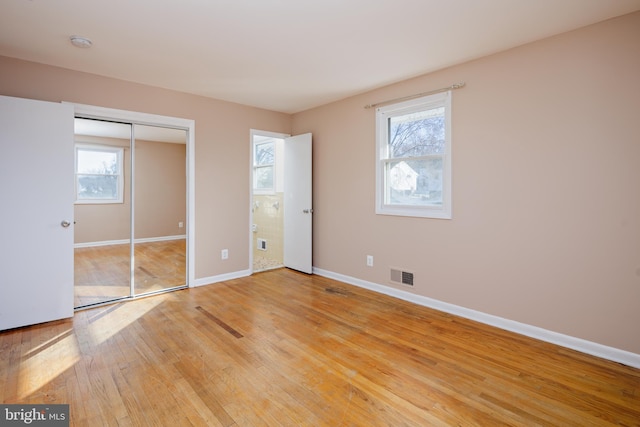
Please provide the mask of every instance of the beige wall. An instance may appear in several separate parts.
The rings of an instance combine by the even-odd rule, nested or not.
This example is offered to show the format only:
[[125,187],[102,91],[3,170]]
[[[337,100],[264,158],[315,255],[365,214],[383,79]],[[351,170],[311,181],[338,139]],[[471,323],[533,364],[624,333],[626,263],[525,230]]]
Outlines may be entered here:
[[[640,354],[640,32],[640,12],[437,72],[295,115],[292,133],[314,132],[314,267],[389,286],[389,267],[400,267],[415,273],[415,288],[400,288],[428,297]],[[362,108],[367,104],[447,86],[463,80],[468,86],[453,93],[453,221],[374,215],[375,141],[375,111]],[[365,255],[374,255],[374,268],[365,267]]]
[[[170,236],[186,235],[186,224],[187,220],[186,211],[186,144],[181,144],[152,141],[136,140],[135,145],[135,238],[139,239]],[[183,222],[183,228],[179,227],[179,222]]]
[[[195,120],[195,176],[196,200],[195,279],[205,278],[249,269],[249,254],[250,128],[290,134],[291,116],[221,101],[39,64],[4,57],[0,57],[0,94],[4,95],[50,101],[66,101],[183,118]],[[229,260],[220,260],[220,251],[225,248],[229,249]]]

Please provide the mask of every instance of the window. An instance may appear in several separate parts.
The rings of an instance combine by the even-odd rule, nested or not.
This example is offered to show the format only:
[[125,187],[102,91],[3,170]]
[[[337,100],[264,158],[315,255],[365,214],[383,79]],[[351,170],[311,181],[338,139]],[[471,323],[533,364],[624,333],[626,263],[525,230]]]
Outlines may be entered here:
[[123,154],[123,148],[119,147],[85,144],[77,144],[75,149],[76,169],[76,203],[123,203],[123,176],[122,172]]
[[380,214],[451,219],[451,159],[450,92],[445,92],[378,108],[376,115],[377,159],[376,179],[376,213]]
[[275,144],[272,139],[266,142],[256,142],[254,145],[254,166],[253,180],[254,192],[259,193],[274,193],[274,187]]

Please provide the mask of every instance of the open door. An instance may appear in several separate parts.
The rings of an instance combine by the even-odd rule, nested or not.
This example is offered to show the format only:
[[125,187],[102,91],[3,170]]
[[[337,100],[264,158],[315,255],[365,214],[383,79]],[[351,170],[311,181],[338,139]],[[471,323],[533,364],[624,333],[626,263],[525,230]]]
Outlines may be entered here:
[[309,274],[312,272],[312,135],[309,133],[284,139],[284,266],[296,270]]
[[0,96],[0,144],[2,151],[0,158],[0,197],[2,204],[0,211],[0,223],[4,224],[0,246],[0,330],[29,325],[73,316],[73,266],[74,146],[74,111],[71,105]]

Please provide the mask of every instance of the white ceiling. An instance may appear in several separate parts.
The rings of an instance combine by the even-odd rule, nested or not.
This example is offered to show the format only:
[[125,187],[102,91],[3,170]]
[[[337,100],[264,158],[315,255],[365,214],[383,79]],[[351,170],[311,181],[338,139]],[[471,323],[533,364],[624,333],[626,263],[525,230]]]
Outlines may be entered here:
[[[356,94],[640,9],[640,0],[182,0],[1,0],[0,5],[0,55],[13,57],[288,113],[297,112]],[[90,49],[74,48],[69,41],[69,35],[90,37],[94,44]]]

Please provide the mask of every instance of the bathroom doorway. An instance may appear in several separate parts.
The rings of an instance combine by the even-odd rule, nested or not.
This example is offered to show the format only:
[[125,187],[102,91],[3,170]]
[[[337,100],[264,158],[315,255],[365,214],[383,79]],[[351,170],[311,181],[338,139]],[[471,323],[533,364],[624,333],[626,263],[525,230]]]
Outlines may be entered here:
[[283,186],[284,182],[283,159],[284,138],[289,135],[253,130],[251,134],[252,169],[251,204],[251,246],[252,272],[258,272],[283,267],[284,246],[284,199]]
[[294,136],[251,130],[251,179],[250,240],[251,244],[250,263],[252,272],[256,272],[285,267],[312,275],[312,235],[313,221],[312,192],[312,137],[311,133]]

